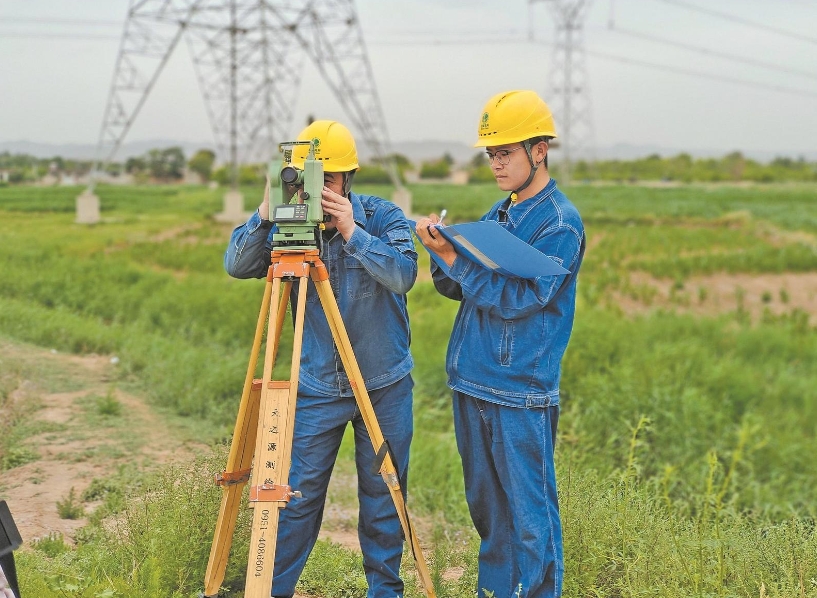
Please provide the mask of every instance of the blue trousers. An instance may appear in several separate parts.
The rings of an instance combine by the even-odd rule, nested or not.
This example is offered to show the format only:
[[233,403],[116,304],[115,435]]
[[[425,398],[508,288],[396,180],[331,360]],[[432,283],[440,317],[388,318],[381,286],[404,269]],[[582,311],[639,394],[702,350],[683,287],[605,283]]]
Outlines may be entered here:
[[477,596],[483,598],[487,592],[493,592],[496,598],[554,598],[560,596],[564,570],[562,537],[554,465],[554,447],[560,407],[516,408],[496,404],[454,391],[453,407],[456,438],[463,465],[466,497],[471,517],[480,538]]
[[[281,512],[274,565],[272,597],[291,597],[320,531],[329,480],[347,424],[351,421],[354,431],[356,464],[358,481],[359,515],[358,532],[369,590],[367,598],[389,598],[402,597],[403,585],[399,572],[403,549],[402,528],[388,487],[379,473],[371,474],[375,453],[354,397],[311,396],[300,392],[297,401],[293,438],[292,463],[289,479],[292,489],[301,491],[303,498],[293,498]],[[410,444],[413,432],[412,395],[413,381],[410,374],[388,387],[368,392],[381,429],[392,450],[400,476],[400,483],[405,497]]]

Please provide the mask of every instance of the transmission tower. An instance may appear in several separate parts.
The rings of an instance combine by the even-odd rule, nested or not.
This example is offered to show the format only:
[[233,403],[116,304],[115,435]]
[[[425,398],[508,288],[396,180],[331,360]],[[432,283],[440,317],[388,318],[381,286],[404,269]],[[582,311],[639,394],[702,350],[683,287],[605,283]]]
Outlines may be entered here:
[[[592,0],[529,0],[530,23],[533,23],[533,5],[540,2],[549,4],[556,26],[553,41],[553,56],[548,85],[547,99],[555,114],[560,146],[563,152],[563,180],[569,183],[573,162],[578,158],[592,159],[594,140],[590,95],[586,65],[586,55],[583,43],[583,24]],[[530,37],[534,42],[534,32],[531,28]]]
[[173,52],[183,37],[188,44],[217,147],[222,156],[229,156],[233,188],[236,188],[238,163],[267,160],[277,154],[277,144],[290,139],[293,109],[301,81],[302,68],[306,56],[312,60],[344,109],[356,134],[386,166],[396,186],[401,189],[395,168],[385,160],[389,143],[384,119],[355,6],[353,0],[130,0],[124,31],[99,138],[96,173],[113,159]]

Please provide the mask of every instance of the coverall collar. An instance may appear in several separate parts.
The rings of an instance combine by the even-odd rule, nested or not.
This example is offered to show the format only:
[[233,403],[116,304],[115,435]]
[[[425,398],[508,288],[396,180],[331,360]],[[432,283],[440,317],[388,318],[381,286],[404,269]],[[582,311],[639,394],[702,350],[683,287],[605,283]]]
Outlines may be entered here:
[[556,180],[551,177],[545,187],[535,195],[519,203],[515,203],[511,201],[510,196],[504,200],[498,210],[499,221],[509,223],[515,228],[525,217],[528,213],[550,197],[556,189]]

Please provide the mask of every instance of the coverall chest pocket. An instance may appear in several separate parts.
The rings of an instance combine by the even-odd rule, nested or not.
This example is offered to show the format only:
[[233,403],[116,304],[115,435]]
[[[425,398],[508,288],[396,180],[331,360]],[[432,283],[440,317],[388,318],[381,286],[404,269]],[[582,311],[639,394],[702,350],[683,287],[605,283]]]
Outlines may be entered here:
[[380,286],[372,276],[368,273],[359,260],[353,257],[345,257],[344,261],[347,295],[352,299],[361,299],[373,296],[380,293]]
[[511,320],[504,320],[502,323],[502,332],[500,340],[499,355],[499,361],[501,366],[510,366],[512,360],[514,337],[514,322]]

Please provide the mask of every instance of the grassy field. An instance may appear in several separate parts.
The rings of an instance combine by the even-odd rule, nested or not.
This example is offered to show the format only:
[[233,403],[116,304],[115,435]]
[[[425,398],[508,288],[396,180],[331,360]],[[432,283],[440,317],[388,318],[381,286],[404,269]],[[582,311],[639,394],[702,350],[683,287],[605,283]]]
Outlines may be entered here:
[[[580,279],[578,315],[563,371],[563,411],[557,455],[565,530],[566,596],[817,596],[817,534],[814,526],[817,479],[817,339],[814,326],[817,302],[798,304],[792,298],[817,270],[817,185],[780,185],[751,187],[707,186],[656,188],[629,186],[577,186],[567,191],[586,221],[589,248]],[[74,225],[74,198],[81,189],[0,188],[0,336],[68,352],[118,355],[120,384],[148,394],[157,405],[198,421],[217,449],[183,471],[170,470],[117,497],[82,534],[76,550],[55,539],[20,555],[24,596],[188,597],[200,589],[219,496],[213,490],[209,475],[223,466],[222,443],[231,432],[264,283],[232,280],[222,271],[222,256],[231,228],[211,219],[221,208],[221,192],[194,187],[99,188],[103,223],[91,226]],[[431,554],[440,597],[473,596],[475,549],[465,505],[442,363],[456,305],[440,297],[426,278],[409,295],[416,371],[415,426],[410,493],[410,508],[434,524]],[[358,556],[330,543],[319,544],[302,582],[302,591],[321,596],[366,596]],[[499,197],[493,185],[460,187],[425,185],[413,187],[415,213],[447,209],[451,222],[475,220]],[[0,420],[0,469],[11,469],[31,458],[25,412]],[[716,301],[720,288],[737,280],[763,281],[756,310],[745,287],[734,284],[732,302]],[[239,534],[230,595],[239,596],[247,538]],[[15,365],[0,362],[0,410],[6,400]],[[105,514],[118,512],[117,526],[99,524]],[[244,189],[251,210],[261,189]],[[389,197],[389,187],[358,189]],[[193,512],[178,507],[191,501],[200,507]],[[454,578],[442,574],[458,567],[462,574]],[[423,271],[429,257],[420,249]]]

